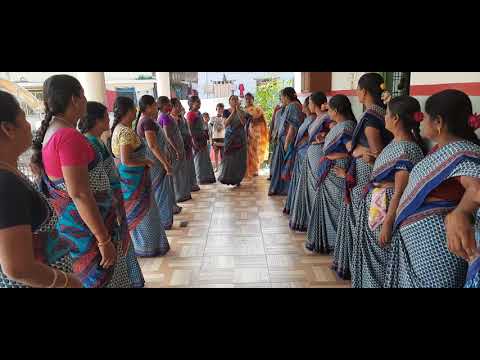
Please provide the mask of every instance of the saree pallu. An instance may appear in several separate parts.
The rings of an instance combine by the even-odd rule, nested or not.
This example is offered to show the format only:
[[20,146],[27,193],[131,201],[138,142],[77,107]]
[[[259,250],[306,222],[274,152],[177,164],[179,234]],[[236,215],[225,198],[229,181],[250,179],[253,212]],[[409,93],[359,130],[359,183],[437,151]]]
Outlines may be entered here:
[[[409,182],[402,196],[397,213],[395,228],[401,235],[396,243],[392,244],[392,257],[389,263],[386,282],[386,287],[430,288],[443,287],[452,288],[463,287],[467,276],[468,262],[452,253],[448,250],[444,221],[447,214],[458,205],[452,201],[440,201],[425,203],[429,193],[440,185],[444,181],[454,177],[462,176],[480,178],[480,147],[467,141],[458,141],[446,145],[426,157],[414,167],[410,175]],[[479,219],[477,218],[475,228],[479,227]]]
[[[351,276],[350,267],[356,225],[361,201],[364,195],[364,187],[368,184],[372,170],[372,165],[365,162],[360,158],[350,160],[349,169],[350,173],[354,172],[356,176],[355,186],[348,190],[343,191],[350,193],[348,202],[344,200],[340,210],[337,222],[337,230],[334,248],[332,270],[334,270],[341,279],[350,280]],[[348,179],[344,181],[347,183]]]
[[[127,287],[131,284],[121,284],[125,277],[121,279],[113,278],[114,272],[118,264],[106,270],[100,266],[101,257],[96,238],[82,219],[73,201],[68,194],[64,180],[52,181],[44,174],[43,181],[47,189],[50,201],[58,217],[57,230],[62,239],[69,243],[73,266],[73,272],[78,276],[84,288],[105,287],[115,280],[117,286]],[[110,186],[110,182],[101,157],[96,152],[96,159],[89,164],[88,170],[90,187],[105,225],[109,231],[113,242],[117,250],[117,258],[121,253],[120,228],[118,224],[113,199],[113,194]]]
[[[152,187],[150,173],[150,169],[143,167],[130,167],[123,164],[116,159],[116,163],[118,168],[129,230],[134,246],[136,255],[143,257],[152,257],[166,254],[170,248],[156,203]],[[146,147],[142,142],[142,146],[132,154],[132,159],[143,159],[146,155]]]
[[299,179],[301,171],[306,154],[309,145],[308,140],[308,129],[311,124],[314,120],[314,118],[310,116],[304,120],[297,132],[297,135],[294,143],[296,155],[295,162],[293,170],[292,179],[290,183],[288,192],[287,197],[283,211],[285,214],[289,215],[294,202],[295,197]]
[[318,179],[317,177],[320,160],[323,156],[323,143],[312,143],[318,133],[327,131],[327,126],[330,122],[329,116],[323,115],[313,121],[308,128],[309,141],[309,145],[307,150],[305,159],[301,165],[300,173],[290,213],[289,227],[293,230],[304,232],[307,231],[308,225],[310,218],[312,207],[316,192]]
[[[145,153],[146,157],[154,162],[154,165],[149,170],[152,188],[156,205],[157,206],[162,224],[165,230],[170,230],[173,225],[173,219],[174,209],[176,205],[172,177],[166,175],[166,172],[162,164],[147,145],[145,143]],[[159,127],[156,134],[157,142],[160,150],[163,154],[167,154],[167,141],[164,133],[161,127]]]
[[344,178],[338,177],[332,170],[334,166],[346,169],[349,162],[348,158],[333,160],[328,160],[325,156],[335,153],[349,153],[344,145],[351,140],[352,134],[356,124],[352,121],[345,121],[335,126],[329,133],[325,139],[323,150],[323,156],[319,162],[319,166],[317,170],[317,183],[318,187],[314,198],[307,231],[307,235],[306,248],[311,251],[324,254],[328,254],[332,252],[334,248],[336,238],[338,217],[343,201],[343,194],[345,190],[345,182]]
[[[477,257],[470,265],[468,270],[465,288],[480,288],[480,257]],[[477,248],[480,247],[480,227],[476,227],[475,231],[475,235],[477,246]],[[477,212],[477,218],[476,223],[480,225],[480,208]]]
[[204,124],[200,113],[197,113],[196,119],[192,122],[190,126],[193,144],[194,158],[195,170],[198,184],[211,184],[216,182],[216,181],[207,146],[208,140],[208,136],[204,129]]
[[[414,142],[403,141],[397,142],[394,141],[387,145],[384,149],[375,162],[370,181],[365,190],[365,196],[360,205],[359,215],[357,220],[356,235],[353,245],[351,270],[352,280],[352,287],[359,288],[383,288],[386,280],[386,275],[388,262],[391,256],[391,248],[390,244],[384,247],[380,246],[379,239],[382,229],[383,220],[372,229],[369,223],[369,213],[372,209],[372,198],[376,188],[375,184],[383,182],[394,182],[396,171],[406,171],[410,172],[415,165],[422,160],[424,156],[420,147]],[[385,193],[386,206],[385,211],[388,211],[388,206],[394,193],[394,187],[389,187],[384,189]],[[401,235],[397,232],[395,232],[390,243],[399,241],[394,238]]]
[[219,181],[224,184],[231,185],[239,185],[245,176],[247,169],[247,143],[245,129],[237,115],[225,129],[224,152],[224,156],[221,160]]
[[186,151],[181,130],[176,120],[172,118],[172,121],[164,126],[165,132],[174,143],[176,148],[179,149],[180,154],[180,158],[178,161],[176,155],[170,145],[168,145],[170,157],[173,167],[173,183],[175,198],[175,202],[183,202],[191,199],[191,183],[188,179],[189,172],[188,171],[186,155]]
[[[121,247],[119,250],[116,267],[113,278],[121,278],[125,274],[124,269],[126,268],[129,279],[132,287],[136,288],[140,288],[144,287],[145,281],[139,264],[135,254],[134,249],[128,227],[128,225],[119,175],[112,155],[109,151],[106,146],[93,136],[87,135],[86,137],[89,141],[94,149],[102,158],[106,173],[109,178],[110,184],[112,190],[114,206],[116,211],[117,221],[119,225],[119,236],[121,243]],[[114,282],[112,285],[116,285]]]

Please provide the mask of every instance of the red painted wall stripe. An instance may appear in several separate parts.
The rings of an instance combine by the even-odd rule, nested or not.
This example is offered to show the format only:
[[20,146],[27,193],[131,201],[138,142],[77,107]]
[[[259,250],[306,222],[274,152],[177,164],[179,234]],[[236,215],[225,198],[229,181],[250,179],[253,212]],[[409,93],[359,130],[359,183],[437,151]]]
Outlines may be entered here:
[[[448,89],[456,89],[464,92],[470,96],[480,96],[480,82],[473,82],[469,83],[449,83],[443,84],[421,85],[410,85],[410,94],[413,96],[429,96],[441,91]],[[355,96],[355,90],[334,90],[327,93],[328,96],[333,96],[339,94],[343,94],[349,96]]]
[[459,90],[464,92],[470,96],[480,96],[480,82],[473,82],[471,83],[454,83],[444,84],[422,85],[411,85],[410,90],[410,94],[413,96],[429,96],[435,93],[448,89],[454,89]]

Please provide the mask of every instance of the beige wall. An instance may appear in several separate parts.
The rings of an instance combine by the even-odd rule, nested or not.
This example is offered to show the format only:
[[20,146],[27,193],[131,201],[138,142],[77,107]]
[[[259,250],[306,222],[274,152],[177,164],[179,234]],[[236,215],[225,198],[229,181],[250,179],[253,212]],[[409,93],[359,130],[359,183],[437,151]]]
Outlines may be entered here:
[[459,83],[480,82],[480,72],[412,72],[411,77],[411,85],[421,85],[440,84]]

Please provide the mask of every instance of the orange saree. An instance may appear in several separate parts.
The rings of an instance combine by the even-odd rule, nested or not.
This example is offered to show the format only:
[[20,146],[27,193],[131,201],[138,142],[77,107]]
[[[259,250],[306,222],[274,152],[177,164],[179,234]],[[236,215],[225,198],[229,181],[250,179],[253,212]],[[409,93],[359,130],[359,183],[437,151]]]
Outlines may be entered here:
[[252,117],[253,119],[247,133],[248,139],[247,171],[246,177],[250,178],[258,174],[261,164],[268,159],[268,147],[269,143],[268,134],[268,129],[263,110],[259,107],[254,105],[245,109]]

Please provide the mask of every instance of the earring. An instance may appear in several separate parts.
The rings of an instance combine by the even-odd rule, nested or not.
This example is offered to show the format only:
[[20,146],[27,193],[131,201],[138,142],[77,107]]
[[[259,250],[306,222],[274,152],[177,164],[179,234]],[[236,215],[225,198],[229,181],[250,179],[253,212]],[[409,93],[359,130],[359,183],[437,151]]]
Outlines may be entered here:
[[441,128],[437,128],[438,134],[439,137],[441,134]]

